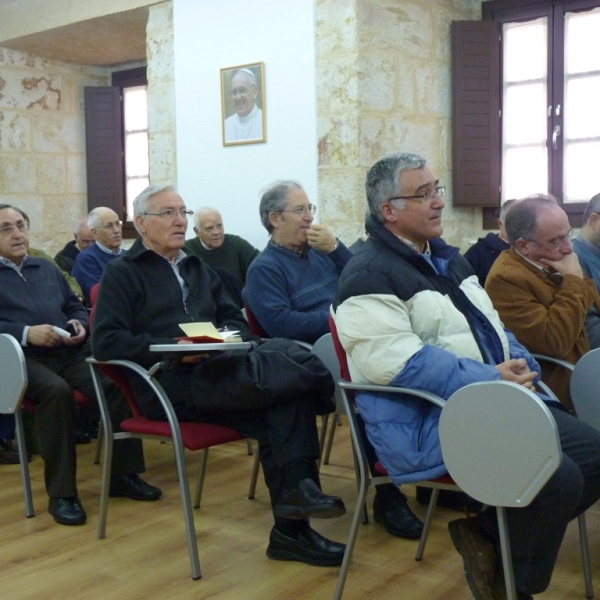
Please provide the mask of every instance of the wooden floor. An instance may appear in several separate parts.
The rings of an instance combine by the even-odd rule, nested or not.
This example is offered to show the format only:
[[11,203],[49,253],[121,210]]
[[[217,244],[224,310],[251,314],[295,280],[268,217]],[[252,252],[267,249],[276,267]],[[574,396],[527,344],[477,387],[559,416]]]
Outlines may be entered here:
[[[88,524],[80,527],[57,526],[47,511],[41,458],[35,456],[31,466],[36,516],[26,520],[18,466],[0,465],[0,598],[47,600],[146,599],[290,600],[295,599],[318,600],[332,598],[339,568],[316,568],[299,563],[271,561],[264,556],[272,521],[265,484],[260,481],[255,501],[246,499],[253,458],[247,455],[244,441],[211,450],[202,507],[194,512],[203,579],[194,582],[191,578],[180,499],[171,446],[145,441],[147,467],[146,480],[163,488],[163,499],[153,503],[140,503],[125,499],[111,499],[109,504],[107,538],[96,540],[98,513],[100,468],[92,464],[93,445],[78,446],[80,496],[88,515]],[[418,564],[413,558],[417,543],[392,537],[374,522],[361,527],[344,595],[345,599],[461,600],[471,598],[462,570],[462,560],[451,545],[446,525],[459,514],[440,507],[436,515],[424,560]],[[322,467],[323,490],[343,497],[349,510],[343,518],[311,522],[326,537],[345,542],[356,493],[347,426],[338,428],[330,465]],[[535,599],[560,600],[585,597],[576,523],[569,526],[550,588]],[[600,598],[600,512],[596,506],[587,513],[595,587]],[[406,485],[410,504],[418,515],[424,518],[425,508],[414,501],[414,490]],[[189,453],[190,475],[194,483],[198,454]]]

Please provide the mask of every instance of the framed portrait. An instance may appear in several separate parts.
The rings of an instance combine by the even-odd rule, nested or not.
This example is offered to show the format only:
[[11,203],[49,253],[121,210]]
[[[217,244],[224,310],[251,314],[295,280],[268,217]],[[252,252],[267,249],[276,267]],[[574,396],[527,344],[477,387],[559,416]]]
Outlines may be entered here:
[[266,142],[266,119],[264,62],[221,68],[222,132],[224,146],[259,143]]

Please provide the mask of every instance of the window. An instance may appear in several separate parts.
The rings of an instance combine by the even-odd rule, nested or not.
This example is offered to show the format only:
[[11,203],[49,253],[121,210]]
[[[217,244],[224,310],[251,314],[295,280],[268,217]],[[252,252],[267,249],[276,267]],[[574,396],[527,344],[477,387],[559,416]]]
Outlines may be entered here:
[[113,72],[111,87],[86,87],[85,92],[88,210],[100,206],[109,206],[124,220],[123,237],[137,237],[132,221],[133,217],[132,203],[137,194],[149,184],[148,124],[146,68]]
[[[483,23],[487,41],[500,47],[497,56],[489,52],[488,73],[498,73],[498,84],[489,86],[491,97],[497,92],[499,111],[489,103],[488,113],[492,118],[496,113],[498,123],[489,122],[489,131],[499,130],[497,148],[491,142],[479,153],[499,168],[497,181],[490,174],[492,203],[481,197],[473,199],[461,185],[464,180],[472,180],[473,164],[464,165],[464,134],[455,140],[453,157],[456,195],[457,183],[459,191],[458,205],[500,206],[501,201],[537,192],[553,193],[561,202],[577,227],[585,204],[600,188],[592,176],[600,161],[600,111],[597,100],[600,92],[600,0],[490,0],[482,3]],[[465,67],[464,39],[473,40],[463,21],[453,25],[453,70],[458,69],[460,75],[453,74],[454,119],[463,120],[463,131],[473,131],[474,119],[456,89],[464,85],[464,77],[475,77],[473,69]],[[462,44],[454,41],[456,36]]]

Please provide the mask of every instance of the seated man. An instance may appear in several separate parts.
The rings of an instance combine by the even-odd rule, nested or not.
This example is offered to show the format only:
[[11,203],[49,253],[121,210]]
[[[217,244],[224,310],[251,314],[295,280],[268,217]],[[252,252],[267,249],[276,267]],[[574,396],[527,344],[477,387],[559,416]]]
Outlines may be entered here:
[[[10,334],[23,346],[28,378],[27,397],[36,403],[34,431],[41,456],[44,460],[46,489],[50,498],[49,510],[56,522],[66,525],[85,524],[86,515],[78,497],[76,483],[76,459],[74,433],[75,407],[73,389],[79,390],[88,398],[95,398],[94,387],[85,357],[80,348],[85,340],[88,321],[88,312],[70,289],[57,266],[46,260],[28,256],[28,237],[29,221],[18,208],[0,203],[0,333]],[[138,500],[156,500],[162,492],[142,481],[136,474],[144,470],[141,441],[132,439],[115,442],[110,496],[126,496]],[[129,406],[113,384],[106,383],[107,397],[117,431],[122,420],[129,416]],[[76,332],[69,338],[61,337],[53,328],[57,327],[66,330],[70,325]]]
[[312,205],[300,184],[293,181],[278,181],[268,187],[262,196],[259,209],[261,221],[271,237],[266,247],[249,268],[242,299],[270,337],[286,337],[313,343],[324,334],[329,333],[328,318],[328,309],[335,292],[339,275],[352,254],[325,226],[312,223],[316,207]]
[[209,266],[214,269],[216,267],[228,271],[238,279],[242,287],[246,280],[246,275],[251,262],[259,255],[259,251],[242,238],[236,235],[224,233],[223,222],[221,215],[215,208],[204,207],[194,211],[194,231],[197,237],[186,241],[186,248],[198,256]]
[[[585,327],[599,326],[600,297],[594,282],[584,274],[571,241],[572,233],[566,212],[552,200],[538,196],[518,201],[506,215],[506,231],[513,247],[507,252],[502,254],[493,266],[487,279],[486,288],[505,326],[511,329],[518,339],[529,351],[563,359],[575,364],[591,347]],[[569,387],[570,373],[555,364],[542,364],[543,379],[568,408],[572,409]]]
[[[320,489],[316,461],[319,451],[315,414],[316,403],[329,401],[333,388],[331,376],[320,361],[294,344],[283,340],[274,340],[249,351],[230,352],[186,357],[180,366],[159,372],[157,377],[172,401],[178,418],[215,423],[234,428],[245,436],[258,440],[265,479],[270,492],[275,522],[266,555],[275,560],[295,560],[318,566],[340,565],[346,546],[326,539],[310,528],[308,517],[327,518],[343,515],[345,509],[341,499],[324,494]],[[135,225],[141,236],[123,258],[108,264],[100,289],[92,339],[93,354],[98,360],[127,359],[148,367],[156,362],[157,355],[149,351],[150,344],[171,342],[181,334],[180,323],[200,321],[248,334],[248,328],[239,308],[232,303],[219,278],[196,256],[183,251],[189,211],[171,186],[149,186],[134,201]],[[138,389],[139,400],[145,413],[151,418],[164,419],[165,415],[147,390]]]
[[578,236],[573,239],[573,248],[579,259],[580,263],[587,275],[595,281],[597,289],[600,291],[600,193],[591,198],[584,211],[582,228]]
[[94,237],[88,226],[88,218],[87,216],[77,221],[74,231],[74,239],[67,243],[64,248],[55,255],[55,260],[61,269],[70,275],[74,266],[76,258],[80,252],[84,250],[94,243]]
[[[292,181],[280,181],[271,185],[262,196],[259,209],[262,223],[272,237],[267,247],[251,265],[243,295],[246,304],[269,335],[302,340],[312,344],[321,336],[329,332],[329,308],[337,288],[338,277],[352,254],[325,226],[313,224],[314,207],[299,184]],[[392,484],[378,484],[373,506],[374,519],[393,535],[413,539],[420,537],[423,525],[407,506],[406,497]],[[372,473],[377,459],[370,443],[365,439]]]
[[72,272],[73,275],[81,285],[85,298],[89,303],[91,288],[96,284],[100,282],[102,275],[107,264],[126,251],[121,248],[122,240],[122,224],[117,214],[111,209],[104,207],[97,207],[88,214],[88,224],[94,238],[95,242],[77,256]]
[[[334,303],[335,319],[341,343],[347,353],[353,381],[422,389],[448,399],[455,391],[470,383],[503,379],[531,388],[537,378],[538,364],[504,327],[466,259],[442,240],[443,189],[421,156],[406,153],[390,155],[376,163],[367,174],[366,189],[371,215],[366,227],[370,235],[364,248],[351,259],[340,278],[338,295]],[[549,409],[556,421],[563,450],[563,463],[534,501],[527,507],[506,509],[518,600],[526,600],[547,588],[568,522],[591,506],[600,496],[600,433],[567,413],[559,403],[548,400]],[[439,409],[420,400],[362,393],[357,395],[357,403],[379,457],[396,484],[440,475],[445,471],[438,434]],[[488,508],[473,518],[453,520],[449,524],[452,541],[463,558],[469,587],[477,600],[497,600],[505,597],[495,508]]]
[[510,247],[504,223],[509,208],[514,204],[516,200],[513,199],[505,201],[501,208],[499,217],[497,220],[499,234],[489,233],[483,238],[481,238],[466,251],[464,256],[472,266],[478,278],[481,285],[484,286],[488,274],[495,261],[502,252]]

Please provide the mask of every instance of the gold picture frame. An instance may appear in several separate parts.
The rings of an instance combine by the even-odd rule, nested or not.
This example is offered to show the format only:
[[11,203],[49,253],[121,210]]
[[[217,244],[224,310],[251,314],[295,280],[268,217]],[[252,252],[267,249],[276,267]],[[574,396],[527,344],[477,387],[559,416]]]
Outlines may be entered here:
[[264,62],[258,62],[220,69],[222,110],[222,137],[224,146],[261,143],[267,141],[266,122],[265,89]]

